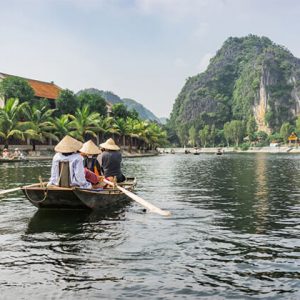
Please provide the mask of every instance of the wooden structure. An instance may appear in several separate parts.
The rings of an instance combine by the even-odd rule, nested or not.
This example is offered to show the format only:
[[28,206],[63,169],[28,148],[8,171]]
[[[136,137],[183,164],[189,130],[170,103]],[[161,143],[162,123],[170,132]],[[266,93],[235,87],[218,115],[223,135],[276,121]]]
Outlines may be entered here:
[[[32,204],[38,208],[73,209],[104,209],[128,202],[129,199],[125,194],[114,188],[101,190],[83,189],[72,187],[46,186],[46,183],[42,183],[37,186],[25,186],[21,188],[26,197]],[[124,182],[117,185],[122,186],[129,190],[133,190],[136,184],[136,178],[129,178]],[[65,179],[59,181],[65,183]]]
[[288,138],[289,144],[296,144],[298,142],[298,138],[296,133],[294,132],[292,132],[290,136]]

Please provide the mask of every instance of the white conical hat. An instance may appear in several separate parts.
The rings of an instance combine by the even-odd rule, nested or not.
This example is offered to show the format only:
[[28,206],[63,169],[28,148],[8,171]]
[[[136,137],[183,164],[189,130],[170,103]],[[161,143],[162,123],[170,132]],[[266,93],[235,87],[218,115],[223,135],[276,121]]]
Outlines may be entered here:
[[79,151],[86,154],[90,155],[94,155],[102,153],[101,152],[100,148],[98,148],[92,140],[87,141],[89,142],[84,143],[82,147]]
[[112,138],[110,138],[104,143],[100,144],[100,147],[108,150],[120,150],[119,146],[117,146]]
[[54,149],[56,152],[63,153],[70,153],[77,152],[82,146],[82,142],[79,141],[67,135],[56,145]]

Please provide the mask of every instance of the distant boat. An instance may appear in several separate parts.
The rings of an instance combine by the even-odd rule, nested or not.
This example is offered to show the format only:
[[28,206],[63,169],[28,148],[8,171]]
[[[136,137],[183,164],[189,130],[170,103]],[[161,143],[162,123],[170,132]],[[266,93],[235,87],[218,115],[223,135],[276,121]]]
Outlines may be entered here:
[[220,149],[218,149],[216,153],[216,155],[223,155],[223,151]]

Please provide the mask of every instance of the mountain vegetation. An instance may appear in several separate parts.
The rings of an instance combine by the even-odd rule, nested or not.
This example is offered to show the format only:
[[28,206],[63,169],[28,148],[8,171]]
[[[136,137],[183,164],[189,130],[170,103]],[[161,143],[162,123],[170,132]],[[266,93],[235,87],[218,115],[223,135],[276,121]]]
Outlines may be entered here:
[[88,89],[82,90],[77,93],[77,95],[81,95],[82,93],[87,92],[90,94],[95,94],[99,95],[107,101],[113,105],[121,103],[125,105],[129,111],[136,111],[141,119],[144,120],[155,121],[160,124],[160,119],[154,115],[151,111],[144,107],[143,105],[132,99],[126,98],[121,99],[120,97],[109,91],[105,91],[92,88]]
[[175,101],[171,115],[167,125],[170,140],[174,143],[178,142],[182,145],[190,144],[207,145],[224,145],[228,144],[237,145],[245,141],[256,142],[264,140],[268,142],[273,139],[285,139],[280,134],[282,126],[290,125],[289,130],[296,130],[296,124],[297,118],[300,113],[300,60],[292,55],[290,51],[284,47],[273,43],[269,38],[250,35],[242,38],[232,37],[228,38],[210,61],[206,71],[193,77],[189,77]]

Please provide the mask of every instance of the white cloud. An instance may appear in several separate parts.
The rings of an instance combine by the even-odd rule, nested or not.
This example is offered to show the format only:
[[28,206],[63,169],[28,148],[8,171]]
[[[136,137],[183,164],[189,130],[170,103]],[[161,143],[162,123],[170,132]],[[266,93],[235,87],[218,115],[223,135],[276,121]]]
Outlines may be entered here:
[[203,72],[204,72],[209,64],[210,60],[210,59],[215,55],[211,53],[206,53],[202,58],[198,66],[197,67],[198,71]]

